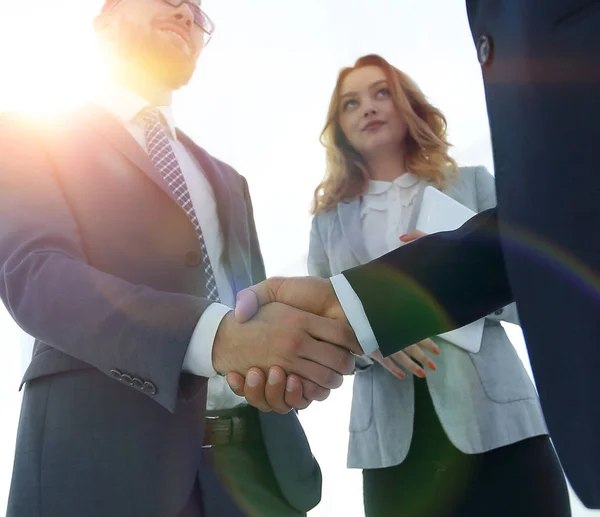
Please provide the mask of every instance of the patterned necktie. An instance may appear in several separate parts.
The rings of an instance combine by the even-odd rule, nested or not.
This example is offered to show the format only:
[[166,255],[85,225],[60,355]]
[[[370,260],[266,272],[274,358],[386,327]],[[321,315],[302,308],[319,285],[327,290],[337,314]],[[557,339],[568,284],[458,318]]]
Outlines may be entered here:
[[203,233],[196,215],[184,177],[162,122],[162,116],[158,108],[146,108],[141,112],[144,125],[146,146],[150,159],[160,172],[163,178],[179,204],[191,220],[199,239],[206,283],[207,298],[213,301],[219,301],[217,287],[214,272],[208,255]]

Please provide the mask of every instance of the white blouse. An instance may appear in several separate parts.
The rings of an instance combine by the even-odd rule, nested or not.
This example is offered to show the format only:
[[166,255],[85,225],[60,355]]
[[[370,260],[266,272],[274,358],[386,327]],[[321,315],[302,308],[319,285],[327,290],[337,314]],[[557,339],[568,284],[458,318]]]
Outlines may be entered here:
[[366,248],[370,258],[374,259],[404,244],[399,239],[401,235],[407,233],[407,229],[417,195],[424,181],[417,176],[407,172],[392,182],[371,180],[367,190],[361,198],[361,214],[363,237]]

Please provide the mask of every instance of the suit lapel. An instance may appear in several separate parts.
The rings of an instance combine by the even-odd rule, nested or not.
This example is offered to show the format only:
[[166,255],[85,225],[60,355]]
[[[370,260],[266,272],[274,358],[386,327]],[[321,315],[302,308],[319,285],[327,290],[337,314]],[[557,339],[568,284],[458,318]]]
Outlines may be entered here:
[[177,204],[177,201],[173,193],[164,180],[160,172],[154,165],[146,152],[122,125],[119,121],[114,118],[110,113],[100,106],[92,103],[80,111],[81,117],[108,141],[137,167],[141,170]]
[[252,284],[249,272],[250,268],[245,259],[247,253],[241,243],[248,238],[240,224],[246,219],[245,204],[240,202],[233,202],[231,189],[219,164],[207,153],[182,132],[178,130],[177,134],[178,138],[197,161],[201,167],[214,192],[219,220],[224,237],[225,247],[225,256],[231,269],[230,279],[234,293],[236,293]]
[[[178,138],[199,163],[214,192],[219,220],[224,237],[225,249],[225,255],[231,268],[233,288],[235,293],[251,284],[249,269],[244,259],[243,248],[240,243],[243,231],[234,222],[245,220],[245,213],[240,212],[243,208],[241,203],[232,203],[232,196],[231,191],[218,164],[204,151],[182,132],[178,130],[177,134]],[[81,116],[95,131],[99,133],[130,161],[134,165],[142,171],[174,201],[179,205],[173,193],[164,180],[160,172],[154,165],[145,151],[120,123],[108,112],[103,108],[95,104],[90,104],[80,111]]]
[[352,201],[347,203],[339,203],[337,206],[337,211],[343,234],[347,241],[357,261],[361,264],[369,262],[370,258],[364,243],[360,213],[360,198],[357,198]]

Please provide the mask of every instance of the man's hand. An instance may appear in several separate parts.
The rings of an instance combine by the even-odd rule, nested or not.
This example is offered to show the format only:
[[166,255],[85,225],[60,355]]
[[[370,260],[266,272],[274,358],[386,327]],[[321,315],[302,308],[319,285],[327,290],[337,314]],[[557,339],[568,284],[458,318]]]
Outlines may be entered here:
[[[329,280],[315,277],[295,277],[291,278],[273,277],[243,291],[238,294],[235,313],[236,321],[242,323],[251,320],[260,308],[273,302],[280,302],[328,318],[332,318],[347,323],[346,317]],[[301,375],[288,375],[281,369],[271,368],[266,379],[263,369],[251,369],[248,377],[238,372],[227,375],[227,380],[232,390],[237,394],[246,398],[249,403],[263,411],[274,411],[284,413],[292,409],[304,409],[314,400],[324,400],[329,394],[329,389],[321,384],[315,383],[313,379],[306,379]],[[436,355],[439,354],[439,348],[430,340],[425,340],[387,358],[383,358],[378,350],[370,356],[399,378],[406,377],[400,365],[421,378],[426,376],[421,364],[432,370],[436,369],[435,363],[424,353],[424,349]],[[364,355],[357,343],[357,350],[349,349],[357,355]],[[409,235],[411,241],[421,235]]]
[[227,380],[232,390],[238,395],[246,398],[249,404],[264,412],[274,411],[283,415],[293,409],[305,409],[315,400],[324,400],[330,395],[330,390],[322,388],[309,381],[301,378],[294,374],[287,375],[280,367],[275,366],[270,368],[266,379],[263,371],[257,368],[251,368],[245,378],[237,373],[231,373],[227,375]]
[[[245,378],[238,373],[231,373],[227,375],[227,381],[231,389],[239,396],[246,398],[249,404],[264,412],[274,411],[283,414],[288,412],[292,409],[305,409],[315,400],[323,401],[330,395],[330,390],[316,385],[312,382],[292,374],[288,376],[280,367],[271,367],[269,371],[266,380],[263,371],[257,368],[250,368]],[[436,344],[429,338],[388,357],[384,358],[378,349],[369,356],[397,377],[404,379],[405,375],[400,365],[415,375],[422,378],[427,374],[416,360],[431,370],[436,370],[436,364],[425,354],[425,350],[437,355],[441,352]]]
[[256,367],[266,372],[270,367],[275,365],[280,367],[289,374],[295,374],[313,383],[316,388],[332,389],[341,386],[343,375],[352,373],[354,369],[354,359],[350,352],[362,353],[351,328],[346,323],[329,319],[296,309],[280,303],[271,303],[261,309],[253,320],[243,324],[237,323],[231,313],[225,316],[217,332],[213,349],[213,364],[216,371],[223,374],[234,372],[245,375],[250,367]]
[[[343,311],[330,281],[326,279],[315,277],[273,277],[242,291],[238,295],[235,312],[235,320],[241,323],[247,321],[253,317],[260,307],[272,302],[279,302],[316,315],[341,321],[347,323],[347,319]],[[359,348],[352,351],[358,355],[362,355],[363,351]]]

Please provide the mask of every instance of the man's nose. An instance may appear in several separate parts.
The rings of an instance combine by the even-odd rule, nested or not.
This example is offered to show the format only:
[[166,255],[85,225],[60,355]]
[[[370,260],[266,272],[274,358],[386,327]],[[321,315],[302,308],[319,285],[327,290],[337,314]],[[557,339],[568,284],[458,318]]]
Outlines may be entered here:
[[194,20],[194,16],[191,8],[187,2],[182,2],[179,6],[174,8],[175,10],[174,16],[178,21],[180,23],[184,23],[187,28],[191,28]]

